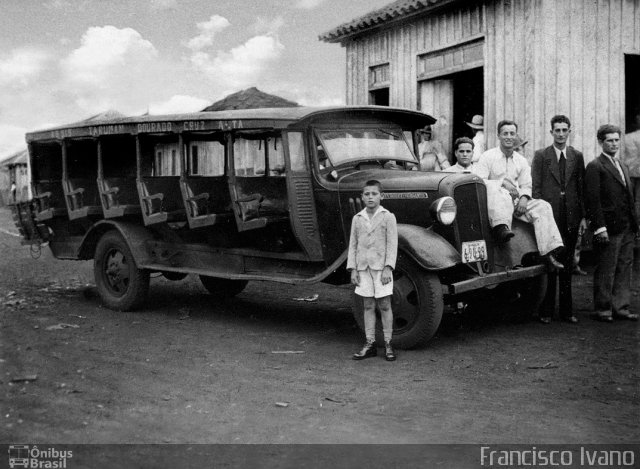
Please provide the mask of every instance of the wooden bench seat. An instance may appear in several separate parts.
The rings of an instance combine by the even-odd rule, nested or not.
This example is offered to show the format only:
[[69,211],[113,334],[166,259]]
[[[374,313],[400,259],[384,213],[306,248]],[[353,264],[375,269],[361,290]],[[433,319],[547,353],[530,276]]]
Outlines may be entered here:
[[192,177],[182,178],[180,182],[184,204],[187,211],[187,217],[190,229],[213,225],[223,221],[230,220],[233,216],[228,188],[226,178],[217,176],[215,177],[199,176],[200,177]]
[[102,208],[105,218],[115,218],[133,214],[139,214],[141,211],[134,179],[130,178],[105,178],[103,179],[98,179],[98,186]]
[[137,187],[141,205],[143,209],[142,213],[145,225],[169,222],[186,221],[187,217],[182,198],[179,180],[178,176],[166,176],[162,177],[143,177],[137,181]]
[[69,219],[72,220],[89,216],[98,215],[103,213],[99,200],[97,187],[95,182],[85,179],[68,179],[62,181]]
[[67,215],[67,210],[64,204],[64,196],[61,181],[36,182],[36,193],[34,199],[36,203],[37,219],[41,221],[63,216]]
[[230,186],[238,209],[237,222],[239,231],[243,231],[261,228],[271,224],[289,220],[289,212],[285,178],[277,177],[255,178],[245,178],[237,177],[235,185]]

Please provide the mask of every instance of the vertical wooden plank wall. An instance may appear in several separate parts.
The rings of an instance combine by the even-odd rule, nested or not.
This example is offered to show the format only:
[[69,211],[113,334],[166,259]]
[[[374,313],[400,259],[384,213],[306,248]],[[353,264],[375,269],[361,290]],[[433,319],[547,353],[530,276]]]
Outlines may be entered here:
[[502,118],[510,118],[518,122],[521,135],[529,140],[526,156],[531,160],[534,150],[550,144],[549,119],[555,114],[567,114],[572,121],[572,145],[584,152],[587,163],[600,152],[596,139],[597,128],[604,123],[614,123],[623,127],[625,119],[624,53],[640,54],[640,0],[488,0],[487,5],[485,88],[485,107],[489,147],[498,144],[493,125]]
[[395,23],[387,28],[347,41],[347,104],[368,104],[368,72],[370,66],[388,62],[391,70],[390,105],[419,110],[420,92],[416,66],[418,54],[457,44],[474,35],[485,33],[485,117],[488,146],[497,145],[495,126],[502,118],[514,119],[519,125],[521,135],[529,140],[526,156],[531,159],[534,150],[550,144],[549,119],[555,114],[567,114],[572,120],[572,145],[584,152],[586,161],[592,160],[599,150],[596,139],[597,128],[605,122],[625,126],[624,53],[640,54],[640,0],[487,0],[470,5],[465,3],[452,10]]
[[391,81],[390,92],[390,105],[414,109],[419,109],[419,85],[417,79],[417,56],[422,53],[463,42],[469,37],[482,33],[484,28],[483,7],[480,3],[451,11],[399,22],[387,28],[345,42],[347,62],[346,100],[347,104],[368,104],[368,73],[371,66],[388,62],[390,66]]

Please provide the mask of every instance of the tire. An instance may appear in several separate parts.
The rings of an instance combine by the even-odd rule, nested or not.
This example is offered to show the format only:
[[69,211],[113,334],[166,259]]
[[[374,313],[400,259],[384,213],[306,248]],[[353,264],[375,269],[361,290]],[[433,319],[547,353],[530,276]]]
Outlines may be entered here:
[[[424,345],[434,336],[441,322],[444,307],[441,284],[437,275],[427,272],[407,256],[400,253],[394,271],[394,284],[392,300],[392,306],[394,322],[393,341],[394,346],[401,349],[409,349]],[[363,303],[361,298],[353,292],[353,311],[354,317],[360,329],[364,331]],[[376,339],[379,344],[383,343],[382,327],[379,312],[376,312]]]
[[123,237],[117,231],[109,231],[100,238],[97,244],[94,259],[94,275],[98,292],[104,304],[111,309],[118,311],[130,311],[140,308],[145,302],[149,287],[149,271],[137,268],[132,253]]
[[246,280],[237,280],[199,275],[200,279],[203,285],[208,291],[211,294],[220,298],[231,298],[242,292],[248,283]]

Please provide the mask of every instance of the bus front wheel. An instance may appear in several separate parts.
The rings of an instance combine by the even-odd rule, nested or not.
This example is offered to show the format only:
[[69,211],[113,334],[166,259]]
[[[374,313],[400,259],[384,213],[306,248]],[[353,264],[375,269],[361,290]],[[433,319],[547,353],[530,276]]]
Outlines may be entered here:
[[[441,283],[437,275],[426,271],[410,258],[403,253],[399,253],[395,269],[393,275],[394,281],[392,301],[393,321],[394,325],[392,343],[398,348],[405,349],[414,348],[426,344],[435,334],[440,324],[444,308]],[[353,293],[353,311],[354,317],[360,329],[364,331],[364,319],[362,298]],[[380,315],[376,310],[376,339],[379,344],[383,344],[383,336]]]
[[105,305],[111,309],[118,311],[128,311],[140,308],[146,299],[149,287],[149,271],[137,268],[132,253],[123,237],[117,231],[108,231],[100,239],[97,245],[94,258],[94,274],[98,293]]

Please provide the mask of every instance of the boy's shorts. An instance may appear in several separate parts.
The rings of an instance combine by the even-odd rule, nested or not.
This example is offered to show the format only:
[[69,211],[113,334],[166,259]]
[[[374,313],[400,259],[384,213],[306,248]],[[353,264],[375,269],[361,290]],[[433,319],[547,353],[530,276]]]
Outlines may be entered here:
[[383,285],[381,280],[382,270],[374,270],[367,268],[367,270],[362,271],[358,271],[360,283],[355,289],[356,294],[363,297],[371,297],[380,298],[392,295],[393,293],[393,279],[385,285]]

